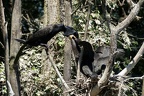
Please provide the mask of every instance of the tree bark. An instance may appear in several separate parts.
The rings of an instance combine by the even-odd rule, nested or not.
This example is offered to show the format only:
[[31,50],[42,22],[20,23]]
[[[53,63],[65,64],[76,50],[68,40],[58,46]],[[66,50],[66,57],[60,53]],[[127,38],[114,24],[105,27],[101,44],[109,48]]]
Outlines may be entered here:
[[12,14],[11,29],[11,38],[10,42],[11,40],[10,45],[10,74],[11,72],[10,78],[10,82],[14,91],[15,95],[16,96],[20,96],[20,75],[19,75],[20,73],[18,69],[19,68],[19,64],[15,64],[14,59],[15,61],[15,57],[20,47],[20,45],[17,41],[13,40],[16,38],[20,38],[21,36],[21,0],[15,0]]
[[58,0],[48,0],[48,23],[51,24],[59,23],[60,21],[60,1]]
[[[49,59],[46,59],[47,54],[46,53],[45,49],[43,49],[42,52],[42,60],[41,64],[42,62],[42,67],[41,71],[42,73],[45,77],[45,79],[49,78],[50,73],[49,73],[52,67],[51,68],[51,64],[47,64],[48,61],[50,63]],[[44,14],[43,23],[43,27],[46,27],[48,25],[48,21],[51,21],[49,20],[48,19],[48,11],[49,9],[48,8],[49,0],[44,0]]]
[[[64,79],[66,82],[70,82],[71,74],[71,54],[72,52],[71,43],[69,39],[69,38],[66,37],[65,39],[66,43],[65,41],[64,54],[64,72],[63,70],[64,75]],[[67,25],[71,26],[72,25],[71,14],[72,11],[71,6],[71,0],[64,0],[65,15],[65,20],[64,18],[65,22],[64,20],[65,25]],[[65,93],[64,96],[67,96],[69,94]],[[64,87],[64,92],[66,90]]]
[[[7,26],[7,22],[5,21],[5,17],[3,4],[2,0],[0,0],[0,22],[1,20],[0,24],[3,36],[3,39],[5,51],[5,71],[6,81],[9,82],[10,80],[10,78],[9,75],[10,77],[9,72],[9,48],[8,35]],[[10,89],[8,83],[6,83],[7,87],[7,95],[10,95]]]
[[142,96],[144,96],[144,77],[141,79],[143,80],[142,91]]
[[135,66],[142,57],[144,53],[144,41],[141,47],[136,55],[133,59],[128,65],[128,66],[121,71],[118,75],[120,76],[124,76],[128,74]]
[[[60,3],[59,5],[59,0],[44,0],[44,20],[43,18],[44,26],[42,27],[48,26],[46,25],[52,24],[59,23],[60,19],[60,14],[59,9]],[[46,62],[42,62],[43,66],[42,70],[42,74],[46,74],[48,77],[49,79],[49,72],[51,68],[51,64],[47,64],[48,61],[50,63],[48,59],[45,61],[46,57],[45,59],[46,53],[44,49],[42,52],[42,56],[44,59],[42,60]],[[52,58],[54,56],[54,52],[53,52],[52,48],[49,48],[49,53],[51,56]],[[50,42],[54,42],[52,41],[56,39],[52,39],[48,42],[48,46],[49,46],[53,43]]]

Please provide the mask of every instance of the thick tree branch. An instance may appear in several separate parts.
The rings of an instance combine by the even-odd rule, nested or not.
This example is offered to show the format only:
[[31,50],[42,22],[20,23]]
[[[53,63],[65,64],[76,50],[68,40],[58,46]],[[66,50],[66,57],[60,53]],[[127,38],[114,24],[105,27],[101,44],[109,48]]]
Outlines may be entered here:
[[113,60],[114,56],[114,53],[117,47],[116,37],[117,39],[115,30],[113,30],[111,25],[110,22],[110,17],[106,10],[105,2],[107,1],[103,0],[102,0],[103,2],[102,1],[103,5],[102,3],[103,6],[104,16],[105,14],[104,18],[105,16],[107,26],[111,34],[110,45],[111,49],[110,47],[110,52],[109,61],[104,72],[102,76],[95,87],[92,89],[90,94],[92,95],[90,96],[97,96],[102,89],[102,85],[103,86],[107,83],[109,78],[112,71],[114,59]]
[[127,75],[134,67],[142,57],[142,56],[144,53],[144,41],[141,47],[136,55],[133,59],[128,65],[128,66],[121,71],[118,75],[123,76]]
[[138,0],[140,1],[136,4],[135,5],[133,9],[131,11],[127,18],[120,23],[115,27],[115,30],[116,34],[117,34],[125,28],[132,22],[139,12],[140,8],[144,1],[144,0]]

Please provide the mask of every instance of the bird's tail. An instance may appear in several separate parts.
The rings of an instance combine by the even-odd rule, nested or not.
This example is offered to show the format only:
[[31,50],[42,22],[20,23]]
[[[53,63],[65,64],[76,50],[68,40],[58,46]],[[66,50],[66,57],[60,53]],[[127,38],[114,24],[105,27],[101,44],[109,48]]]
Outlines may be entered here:
[[17,41],[24,44],[26,43],[26,40],[20,39],[14,39]]

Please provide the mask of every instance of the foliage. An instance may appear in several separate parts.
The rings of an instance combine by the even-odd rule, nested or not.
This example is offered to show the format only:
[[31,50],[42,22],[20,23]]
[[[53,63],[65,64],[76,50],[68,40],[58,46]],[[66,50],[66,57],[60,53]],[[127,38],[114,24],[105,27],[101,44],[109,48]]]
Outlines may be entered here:
[[1,85],[0,90],[0,95],[5,95],[6,91],[5,78],[6,80],[5,73],[4,69],[5,71],[4,64],[3,62],[0,62],[0,87]]
[[[39,96],[43,95],[54,96],[60,96],[62,93],[62,85],[54,70],[52,68],[49,72],[51,76],[47,76],[47,73],[43,73],[42,71],[43,67],[43,62],[42,64],[43,59],[48,59],[46,58],[42,58],[42,49],[41,47],[37,47],[35,48],[27,49],[23,52],[25,53],[20,59],[21,84],[22,88],[22,95],[27,96],[32,96],[30,95]],[[91,6],[91,10],[90,17],[89,21],[86,20],[88,7],[87,8],[88,5],[87,0],[73,0],[72,4],[73,10],[72,17],[73,23],[73,27],[79,32],[81,40],[82,39],[83,39],[87,22],[89,22],[87,37],[87,41],[88,41],[92,44],[94,49],[99,46],[105,45],[109,45],[110,37],[109,29],[108,29],[106,21],[103,13],[102,6],[101,2],[97,0],[92,1]],[[144,27],[143,29],[144,23],[144,6],[143,6],[138,16],[140,18],[137,18],[124,30],[119,34],[117,42],[118,42],[118,48],[123,48],[125,51],[125,55],[123,58],[116,60],[114,67],[114,74],[116,74],[120,72],[123,68],[125,68],[135,55],[140,47],[144,39],[144,33],[143,35]],[[42,22],[43,14],[43,8],[44,4],[43,0],[22,0],[22,30],[23,34],[22,38],[24,39],[28,38],[28,35],[36,31],[43,26]],[[122,21],[125,17],[124,13],[122,9],[123,7],[127,15],[128,15],[130,10],[129,9],[128,11],[129,7],[126,1],[124,6],[120,6],[120,4],[115,0],[113,3],[113,0],[107,0],[106,4],[107,6],[108,12],[109,12],[111,16],[110,21],[115,25]],[[65,42],[64,41],[62,34],[58,34],[60,35],[54,39],[57,41],[53,41],[53,44],[50,44],[50,47],[53,47],[54,54],[54,59],[62,75],[63,69],[63,50]],[[130,80],[132,81],[127,81],[123,84],[130,89],[125,91],[125,96],[137,96],[134,94],[136,94],[140,95],[142,82],[139,80]],[[141,59],[139,62],[129,75],[130,76],[142,76],[144,73],[144,69],[143,71],[144,66],[143,61],[144,63],[144,59]],[[6,90],[4,85],[5,84],[4,67],[3,60],[1,60],[0,65],[0,84],[3,84],[2,87],[2,91],[5,91],[0,93],[4,94]],[[7,7],[6,9],[7,22],[11,18],[8,11]],[[4,52],[0,52],[0,56],[4,56]],[[4,49],[0,45],[0,51]],[[73,67],[72,66],[73,72],[72,70],[73,74],[75,71]],[[2,34],[0,34],[0,37],[2,37]],[[1,40],[0,38],[0,42],[4,42]],[[74,78],[75,80],[75,76],[73,76]],[[133,91],[134,93],[131,92]]]
[[[59,96],[59,92],[60,94],[62,90],[59,88],[62,86],[60,81],[58,77],[57,79],[57,75],[53,69],[50,69],[49,72],[43,72],[43,64],[45,64],[41,61],[44,61],[48,58],[42,58],[42,50],[41,52],[42,48],[40,47],[35,47],[37,48],[29,49],[25,50],[24,54],[20,59],[20,64],[21,68],[20,66],[21,78],[21,86],[23,91],[22,92],[23,95],[28,96],[37,95],[35,96],[47,95],[51,96],[49,95]],[[50,75],[47,74],[50,73]]]

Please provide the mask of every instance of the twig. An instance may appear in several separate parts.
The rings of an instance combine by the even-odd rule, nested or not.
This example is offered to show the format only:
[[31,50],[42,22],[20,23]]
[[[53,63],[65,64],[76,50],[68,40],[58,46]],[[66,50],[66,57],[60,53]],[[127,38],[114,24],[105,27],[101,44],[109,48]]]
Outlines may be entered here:
[[127,33],[128,35],[129,36],[135,38],[139,40],[144,40],[144,38],[140,38],[131,34]]
[[63,93],[63,94],[71,92],[77,90],[75,89],[72,89],[68,90],[64,92]]
[[71,15],[75,14],[77,10],[81,7],[81,4],[79,4],[79,6],[73,11]]
[[122,80],[125,82],[129,80],[135,80],[133,79],[137,80],[142,79],[144,78],[144,76],[140,76],[142,77],[130,77],[126,79]]
[[9,90],[9,96],[14,96],[15,94],[9,81],[7,81],[8,86]]
[[[35,28],[38,28],[36,27],[35,26],[30,20],[30,18],[27,19],[25,16],[22,16],[30,25],[31,26]],[[28,15],[27,17],[29,17]]]
[[53,60],[50,54],[48,54],[48,57],[54,69],[58,75],[64,85],[67,90],[70,90],[69,86],[67,84],[61,75],[58,69],[53,61]]
[[5,47],[0,41],[0,45],[4,50],[5,48]]
[[105,17],[106,23],[106,24],[110,33],[111,33],[111,28],[110,23],[111,25],[110,20],[110,13],[109,15],[107,11],[106,8],[107,10],[106,5],[106,0],[102,0],[102,8],[104,17],[103,15],[104,19]]
[[122,93],[122,87],[124,82],[122,80],[120,87],[119,85],[119,89],[118,96],[123,96],[121,95]]
[[88,28],[89,24],[90,12],[91,14],[90,10],[91,12],[91,4],[88,2],[89,5],[88,6],[87,18],[85,19],[87,20],[85,28],[84,39],[85,41],[87,38]]
[[[140,76],[142,77],[131,77],[121,80],[121,85],[119,87],[119,91],[118,96],[123,96],[122,93],[124,93],[122,89],[122,87],[125,85],[123,84],[129,80],[139,80],[140,78],[140,80],[144,78],[144,76]],[[128,88],[132,90],[135,95],[136,96],[137,96],[136,92],[135,91],[132,87],[127,86]],[[144,96],[143,94],[142,96]]]

